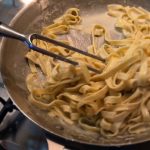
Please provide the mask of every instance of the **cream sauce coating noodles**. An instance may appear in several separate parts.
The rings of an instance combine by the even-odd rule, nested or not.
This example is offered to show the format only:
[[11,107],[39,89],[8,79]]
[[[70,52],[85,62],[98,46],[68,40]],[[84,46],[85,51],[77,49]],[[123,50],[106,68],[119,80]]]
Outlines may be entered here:
[[[100,24],[96,24],[91,30],[91,45],[88,46],[88,52],[100,56],[106,60],[105,62],[101,62],[74,52],[70,51],[67,49],[48,43],[37,40],[34,40],[35,44],[47,50],[79,62],[79,66],[75,67],[71,65],[30,50],[26,55],[31,71],[26,80],[27,86],[30,93],[29,97],[29,101],[38,108],[47,112],[50,117],[56,117],[69,124],[77,124],[85,130],[96,132],[105,137],[110,138],[124,133],[133,134],[138,134],[145,131],[150,128],[150,48],[150,12],[140,7],[132,7],[113,4],[108,6],[108,15],[112,16],[116,18],[115,28],[124,35],[121,39],[112,39],[107,29]],[[76,31],[76,25],[82,24],[82,20],[80,16],[79,9],[75,8],[70,8],[58,19],[54,20],[53,24],[43,28],[41,34],[54,39],[62,35],[69,33],[72,28]],[[87,69],[87,64],[101,71],[100,74],[93,73]],[[96,38],[104,38],[104,43],[100,46],[98,46]],[[59,40],[67,44],[72,45],[71,40]],[[39,70],[43,73],[39,74]]]

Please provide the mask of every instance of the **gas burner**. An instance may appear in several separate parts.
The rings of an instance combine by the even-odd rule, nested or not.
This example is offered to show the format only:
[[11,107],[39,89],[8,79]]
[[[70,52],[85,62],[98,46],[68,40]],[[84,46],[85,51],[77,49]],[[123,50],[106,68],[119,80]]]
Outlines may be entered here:
[[[28,150],[48,150],[50,146],[50,149],[54,149],[63,150],[64,148],[64,146],[62,146],[47,139],[42,129],[41,129],[33,123],[20,113],[16,106],[13,103],[10,98],[8,100],[4,100],[1,96],[0,99],[0,107],[1,105],[0,112],[0,150],[21,150],[19,149]],[[3,83],[0,90],[0,92],[1,92],[5,91],[5,95],[3,92],[3,96],[6,97],[6,92],[4,88]]]
[[41,129],[34,124],[23,116],[18,110],[16,106],[13,103],[8,97],[7,93],[2,82],[1,77],[0,78],[0,150],[18,150],[22,149],[29,150],[48,150],[48,144],[45,136]]
[[7,114],[9,112],[13,112],[13,110],[17,109],[15,105],[13,105],[12,101],[9,99],[6,101],[0,97],[0,101],[2,105],[3,103],[3,107],[0,112],[0,124],[1,124],[4,118]]
[[3,149],[10,150],[38,150],[48,150],[48,146],[46,138],[44,134],[41,129],[34,124],[23,116],[21,113],[19,113],[15,120],[10,124],[5,129],[0,132],[0,143],[3,148]]

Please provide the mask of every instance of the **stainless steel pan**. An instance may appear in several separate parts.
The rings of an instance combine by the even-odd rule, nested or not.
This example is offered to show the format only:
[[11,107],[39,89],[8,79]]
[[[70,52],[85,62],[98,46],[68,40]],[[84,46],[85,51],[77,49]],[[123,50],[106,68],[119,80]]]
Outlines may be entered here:
[[[21,112],[31,120],[43,129],[50,135],[54,137],[58,137],[63,141],[70,143],[75,143],[83,145],[112,146],[118,146],[134,144],[139,143],[150,140],[150,131],[136,136],[119,138],[105,139],[96,134],[90,133],[83,130],[76,126],[68,126],[67,124],[63,123],[57,119],[47,117],[46,113],[37,109],[29,103],[28,98],[27,100],[28,92],[25,83],[25,78],[29,71],[27,63],[24,57],[28,49],[20,42],[13,40],[7,39],[3,39],[0,58],[1,72],[4,83],[9,94],[14,103],[15,103]],[[83,24],[86,28],[94,23],[101,23],[109,28],[109,29],[116,38],[120,35],[114,32],[113,26],[114,20],[110,18],[105,15],[107,5],[112,3],[126,5],[137,6],[141,6],[149,10],[150,10],[150,4],[149,0],[48,0],[40,0],[34,2],[23,10],[15,17],[11,23],[11,26],[15,29],[20,32],[28,33],[35,32],[39,32],[42,27],[50,23],[57,17],[63,14],[65,10],[71,7],[78,7],[81,11],[81,15],[83,19]],[[81,48],[81,42],[83,47],[87,45],[88,40],[88,36],[83,37],[83,36],[76,34],[76,46]]]

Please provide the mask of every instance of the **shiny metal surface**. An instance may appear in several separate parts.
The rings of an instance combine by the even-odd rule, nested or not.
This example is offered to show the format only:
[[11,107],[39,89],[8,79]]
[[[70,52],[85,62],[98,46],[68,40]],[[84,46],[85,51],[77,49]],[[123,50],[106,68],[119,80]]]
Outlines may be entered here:
[[[8,40],[4,40],[1,49],[1,53],[0,60],[2,77],[10,96],[16,104],[21,111],[30,119],[44,129],[49,133],[52,133],[60,137],[61,137],[67,141],[81,143],[96,145],[101,146],[115,146],[128,145],[142,142],[150,140],[150,133],[149,131],[145,133],[138,135],[135,137],[128,137],[128,136],[120,138],[105,139],[96,134],[84,131],[76,126],[69,126],[57,119],[49,118],[46,113],[37,109],[30,104],[27,99],[28,93],[25,83],[25,78],[29,71],[26,61],[24,58],[24,56],[27,51],[26,47],[17,41]],[[114,19],[110,17],[106,16],[106,8],[108,4],[113,3],[123,4],[124,5],[141,6],[149,10],[150,10],[150,4],[149,0],[87,0],[62,0],[64,1],[56,0],[50,0],[45,2],[39,1],[30,5],[16,16],[16,18],[10,23],[17,31],[27,33],[35,32],[39,32],[42,27],[52,22],[52,20],[61,15],[67,9],[71,7],[77,7],[81,10],[81,14],[83,19],[83,24],[85,28],[92,25],[94,23],[100,23],[108,27],[113,36],[117,38],[120,35],[116,32],[114,32]],[[87,35],[85,38],[79,35],[80,34],[75,34],[76,41],[76,45],[79,47],[83,46],[84,48],[87,44],[86,41],[89,41],[89,37]]]
[[[0,20],[8,24],[11,20],[17,13],[17,12],[23,8],[27,5],[27,3],[23,3],[23,1],[26,2],[23,0],[0,0]],[[0,131],[6,128],[8,125],[9,124],[13,121],[18,114],[18,112],[16,111],[11,112],[13,113],[8,113],[7,115],[3,121],[0,125]],[[9,97],[2,81],[1,74],[0,77],[0,97],[5,100],[8,100]],[[0,111],[3,107],[3,105],[1,102],[0,105]],[[1,39],[2,39],[0,36],[0,46],[1,44]],[[30,1],[32,0],[28,0],[28,2]]]
[[[0,21],[2,21],[8,24],[13,17],[17,14],[17,12],[25,6],[25,4],[21,3],[20,0],[0,0]],[[8,99],[8,97],[7,93],[4,88],[4,86],[2,82],[1,75],[0,76],[0,96],[6,100]],[[1,39],[2,39],[0,36],[0,46],[1,44]],[[1,108],[1,104],[0,106]]]
[[[50,43],[56,45],[70,50],[92,58],[100,61],[104,61],[104,59],[95,55],[89,53],[83,50],[81,50],[77,48],[66,44],[56,40],[49,38],[46,37],[39,34],[33,33],[28,34],[30,35],[25,35],[14,30],[14,29],[0,21],[0,35],[4,37],[15,39],[23,42],[28,48],[40,53],[58,60],[66,62],[75,66],[80,64],[76,61],[74,61],[70,59],[68,59],[60,55],[58,55],[54,53],[41,48],[37,46],[33,43],[33,41],[38,39],[44,42]],[[100,73],[99,70],[96,69],[89,66],[86,67],[93,72]]]

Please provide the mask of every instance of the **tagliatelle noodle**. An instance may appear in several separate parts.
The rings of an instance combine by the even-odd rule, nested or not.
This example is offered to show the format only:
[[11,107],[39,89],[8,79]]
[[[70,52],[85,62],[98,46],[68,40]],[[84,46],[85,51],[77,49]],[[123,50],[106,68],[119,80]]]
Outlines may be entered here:
[[[115,26],[118,31],[122,33],[122,39],[112,39],[107,29],[100,24],[96,24],[91,30],[91,45],[87,45],[87,50],[88,52],[99,56],[105,59],[105,62],[101,62],[89,57],[70,51],[69,50],[55,45],[37,40],[34,41],[36,45],[53,52],[57,54],[79,62],[79,66],[75,67],[71,65],[35,52],[31,50],[27,53],[26,57],[28,61],[31,72],[27,77],[26,81],[28,89],[30,93],[29,97],[29,101],[34,105],[40,109],[46,111],[49,116],[58,118],[69,124],[77,124],[85,130],[98,133],[107,138],[111,138],[120,134],[139,134],[150,129],[150,96],[149,92],[150,88],[150,12],[140,7],[132,7],[113,4],[114,5],[108,5],[108,15],[116,18],[116,22]],[[53,24],[43,28],[41,34],[51,38],[56,39],[61,35],[68,34],[72,29],[76,31],[76,25],[82,24],[82,20],[80,16],[79,9],[75,8],[70,8],[62,16],[55,20]],[[100,74],[93,73],[87,69],[87,64],[100,70]],[[68,40],[59,40],[65,43],[72,45],[72,40],[68,38]],[[103,44],[99,46],[97,38],[103,38],[104,40]]]

